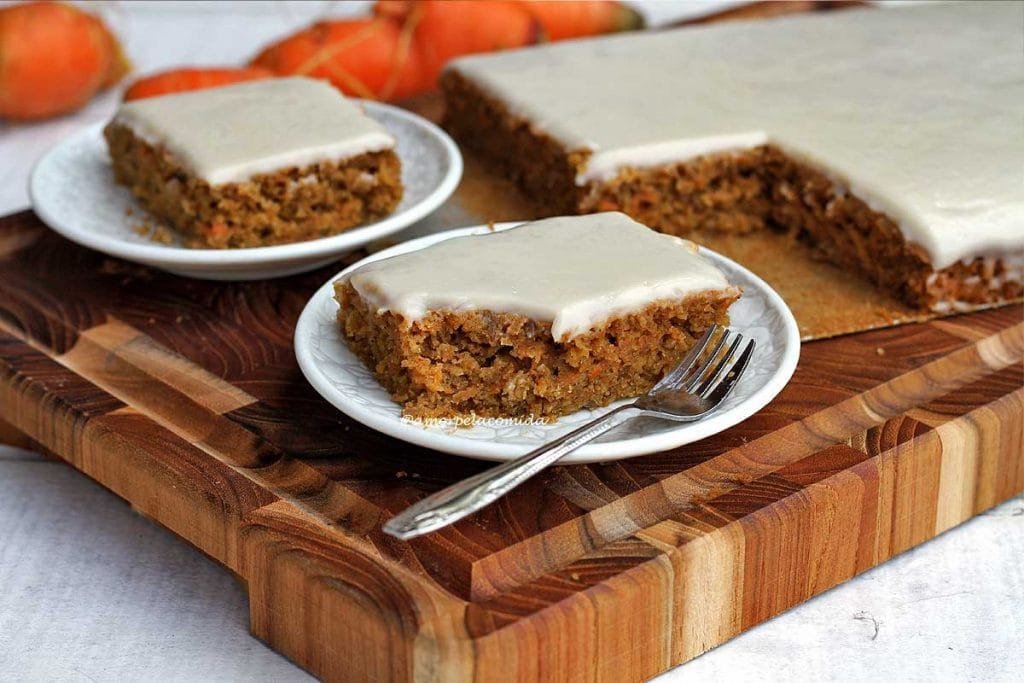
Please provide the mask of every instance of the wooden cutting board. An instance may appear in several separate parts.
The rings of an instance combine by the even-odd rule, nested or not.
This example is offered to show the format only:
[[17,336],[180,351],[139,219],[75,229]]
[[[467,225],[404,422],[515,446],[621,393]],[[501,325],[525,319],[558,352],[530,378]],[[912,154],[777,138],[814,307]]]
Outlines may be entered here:
[[555,468],[458,526],[406,544],[381,534],[381,521],[429,492],[480,470],[484,463],[445,456],[384,437],[338,414],[309,388],[298,371],[291,347],[292,326],[307,298],[335,269],[282,280],[250,283],[202,283],[114,260],[63,241],[26,212],[0,220],[0,417],[238,575],[249,591],[252,632],[308,670],[327,679],[640,680],[678,664],[1024,490],[1024,325],[1020,306],[808,343],[792,382],[765,410],[723,434],[674,451],[603,465]]

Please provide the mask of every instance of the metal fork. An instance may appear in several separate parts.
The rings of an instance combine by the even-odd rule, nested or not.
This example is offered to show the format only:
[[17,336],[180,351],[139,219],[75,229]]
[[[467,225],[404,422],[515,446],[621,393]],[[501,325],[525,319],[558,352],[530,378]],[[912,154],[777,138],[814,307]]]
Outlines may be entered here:
[[746,368],[755,347],[754,341],[749,339],[737,358],[737,352],[744,340],[741,334],[712,325],[679,364],[663,377],[648,393],[520,457],[458,482],[419,501],[391,519],[383,527],[385,532],[400,539],[410,539],[449,525],[490,504],[561,458],[627,420],[640,416],[650,416],[681,422],[696,421],[714,411],[729,394]]

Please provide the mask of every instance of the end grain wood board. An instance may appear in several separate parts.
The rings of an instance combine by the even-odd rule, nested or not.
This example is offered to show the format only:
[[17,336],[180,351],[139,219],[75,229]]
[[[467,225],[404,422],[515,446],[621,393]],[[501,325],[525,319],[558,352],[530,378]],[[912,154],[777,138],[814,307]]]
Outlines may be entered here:
[[806,344],[792,383],[765,410],[725,433],[681,449],[610,464],[556,468],[453,528],[407,543],[382,535],[381,522],[427,493],[480,470],[485,464],[430,452],[381,436],[334,411],[305,384],[290,347],[293,325],[308,296],[332,271],[258,283],[203,283],[133,266],[72,245],[48,231],[28,212],[0,220],[0,417],[238,575],[249,591],[252,632],[302,666],[327,680],[641,680],[682,662],[1024,490],[1024,324],[1019,306]]

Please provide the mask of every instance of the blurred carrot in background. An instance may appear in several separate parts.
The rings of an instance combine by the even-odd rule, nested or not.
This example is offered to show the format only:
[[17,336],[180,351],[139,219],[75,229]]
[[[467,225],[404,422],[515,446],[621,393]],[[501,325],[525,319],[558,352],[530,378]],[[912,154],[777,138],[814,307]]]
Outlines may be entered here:
[[100,19],[69,5],[51,2],[30,2],[0,9],[0,117],[22,120],[44,118],[69,112],[82,106],[101,90],[118,82],[131,69],[119,43]]
[[618,2],[602,1],[561,2],[510,0],[481,0],[474,2],[444,2],[440,0],[380,0],[375,4],[372,17],[320,21],[262,49],[250,62],[249,68],[175,69],[139,80],[126,93],[125,100],[248,80],[269,72],[279,76],[302,75],[325,79],[348,95],[379,100],[400,100],[434,89],[440,72],[449,60],[463,55],[521,47],[540,42],[639,28],[643,22],[637,13]]
[[124,100],[132,100],[173,93],[226,85],[240,82],[274,77],[276,74],[268,69],[260,67],[243,67],[241,68],[178,68],[154,74],[140,79],[131,84],[125,92]]
[[376,16],[388,19],[412,34],[413,53],[421,66],[420,79],[415,92],[422,92],[433,88],[445,64],[457,56],[521,47],[539,42],[543,37],[541,25],[521,2],[490,0],[483,2],[446,2],[442,0],[380,0],[375,7]]
[[374,99],[397,100],[431,90],[436,86],[437,78],[447,61],[462,55],[521,47],[540,42],[642,27],[641,16],[617,2],[526,2],[519,0],[485,0],[473,2],[446,2],[439,0],[380,0],[374,7],[374,19],[320,22],[264,49],[251,61],[251,65],[268,68],[280,75],[306,75],[325,78],[347,94]]
[[401,99],[422,90],[421,62],[413,52],[411,31],[403,31],[399,24],[383,18],[360,19],[320,22],[264,49],[251,61],[251,65],[267,68],[281,75],[304,75],[327,79],[347,94],[373,99]]
[[527,0],[522,3],[542,27],[547,40],[554,41],[602,34],[611,32],[633,30],[642,28],[644,24],[643,19],[636,11],[618,2],[579,2],[555,0]]

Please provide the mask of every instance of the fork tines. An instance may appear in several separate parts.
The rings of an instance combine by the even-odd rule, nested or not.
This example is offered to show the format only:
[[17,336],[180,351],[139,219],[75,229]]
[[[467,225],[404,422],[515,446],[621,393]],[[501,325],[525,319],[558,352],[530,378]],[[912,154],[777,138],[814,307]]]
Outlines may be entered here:
[[660,380],[651,392],[683,389],[713,403],[721,400],[730,390],[748,363],[754,347],[754,341],[749,339],[735,363],[730,363],[745,340],[744,335],[713,324],[693,346],[681,362]]

